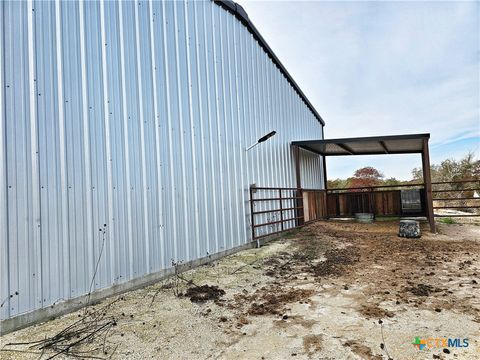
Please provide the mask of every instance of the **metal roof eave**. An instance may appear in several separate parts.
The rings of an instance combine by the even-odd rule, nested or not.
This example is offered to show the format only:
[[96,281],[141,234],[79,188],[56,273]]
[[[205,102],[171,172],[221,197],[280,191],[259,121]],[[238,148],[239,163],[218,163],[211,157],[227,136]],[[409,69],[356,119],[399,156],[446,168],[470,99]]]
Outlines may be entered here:
[[299,95],[310,110],[321,124],[323,126],[325,126],[325,122],[298,85],[278,58],[265,40],[250,20],[246,12],[242,6],[230,0],[211,0],[216,4],[233,14],[243,25],[245,25],[250,32],[257,41],[283,74],[294,89]]
[[[370,155],[406,154],[419,153],[423,153],[423,139],[430,139],[430,134],[424,133],[422,134],[392,135],[382,136],[346,138],[328,139],[324,140],[320,139],[300,141],[293,141],[292,145],[296,146],[315,153],[326,156]],[[394,142],[397,147],[400,145],[404,148],[400,150],[391,149],[392,144],[389,142]],[[332,144],[342,150],[328,150],[326,146]],[[416,144],[410,142],[413,140],[422,140],[422,141]],[[376,146],[378,150],[368,150]],[[350,146],[355,143],[355,149]],[[364,149],[361,148],[363,143]]]

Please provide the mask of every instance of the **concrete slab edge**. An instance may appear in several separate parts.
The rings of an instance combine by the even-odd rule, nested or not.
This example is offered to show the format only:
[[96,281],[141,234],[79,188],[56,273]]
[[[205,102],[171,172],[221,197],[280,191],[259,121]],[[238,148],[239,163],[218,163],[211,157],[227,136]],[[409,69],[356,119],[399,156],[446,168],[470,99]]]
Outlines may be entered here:
[[[33,325],[51,320],[55,318],[75,311],[81,309],[88,300],[88,293],[81,296],[64,301],[7,319],[0,321],[0,335],[4,335]],[[139,289],[156,283],[174,274],[174,266],[154,273],[106,288],[100,289],[90,294],[90,302],[94,303],[111,296],[120,294]],[[254,241],[239,246],[231,249],[187,262],[178,266],[179,272],[183,272],[209,263],[240,251],[255,247],[258,243]],[[278,236],[267,237],[259,241],[261,245],[274,239],[280,237]]]

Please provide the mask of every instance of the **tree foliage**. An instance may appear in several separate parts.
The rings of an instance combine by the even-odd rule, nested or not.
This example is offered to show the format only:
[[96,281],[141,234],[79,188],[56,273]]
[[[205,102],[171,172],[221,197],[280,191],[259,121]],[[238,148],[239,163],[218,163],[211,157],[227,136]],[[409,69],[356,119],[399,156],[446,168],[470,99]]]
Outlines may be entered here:
[[[436,165],[431,165],[431,174],[432,182],[453,181],[463,179],[472,179],[480,177],[480,160],[476,159],[474,152],[468,152],[461,160],[447,159]],[[423,181],[423,175],[422,168],[414,168],[412,171],[412,176],[414,180]]]
[[384,176],[383,174],[373,167],[369,166],[356,170],[353,177],[348,179],[348,187],[350,188],[365,187],[369,187],[373,186],[380,185]]
[[[412,169],[412,180],[408,181],[402,181],[393,177],[387,178],[378,170],[371,166],[367,166],[356,170],[353,175],[347,179],[340,179],[328,180],[328,189],[339,188],[343,189],[346,188],[369,187],[379,185],[390,185],[417,184],[423,182],[423,172],[421,167]],[[461,160],[447,159],[438,164],[431,165],[431,170],[432,182],[453,181],[463,179],[480,179],[480,162],[473,152],[469,152]],[[467,184],[461,189],[470,187]],[[443,186],[442,188],[448,188],[448,186]]]
[[328,189],[340,189],[347,188],[348,186],[348,180],[344,179],[340,179],[338,178],[336,179],[327,181],[327,185]]
[[398,185],[403,184],[406,182],[397,179],[394,177],[390,177],[392,178],[388,178],[382,181],[382,185],[390,185],[388,186],[394,185]]

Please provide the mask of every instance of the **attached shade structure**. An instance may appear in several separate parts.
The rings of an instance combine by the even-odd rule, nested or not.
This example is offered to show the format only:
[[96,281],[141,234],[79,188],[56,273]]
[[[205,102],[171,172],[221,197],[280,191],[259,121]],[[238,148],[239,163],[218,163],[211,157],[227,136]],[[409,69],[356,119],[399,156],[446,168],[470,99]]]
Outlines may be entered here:
[[431,134],[414,134],[410,135],[402,135],[384,136],[334,139],[317,140],[297,141],[292,142],[292,145],[311,151],[324,156],[362,155],[391,154],[399,154],[422,153],[424,149],[424,141],[426,140],[428,146],[428,140]]
[[[430,167],[428,142],[430,137],[428,132],[423,134],[396,135],[367,137],[347,138],[314,140],[296,141],[292,142],[292,146],[297,149],[300,148],[313,152],[323,156],[323,165],[325,184],[327,183],[326,165],[325,160],[326,156],[372,155],[405,154],[413,154],[417,153],[422,155],[422,163],[424,187],[425,188],[427,213],[431,231],[435,233]],[[301,188],[301,181],[299,172],[297,170],[297,187]]]

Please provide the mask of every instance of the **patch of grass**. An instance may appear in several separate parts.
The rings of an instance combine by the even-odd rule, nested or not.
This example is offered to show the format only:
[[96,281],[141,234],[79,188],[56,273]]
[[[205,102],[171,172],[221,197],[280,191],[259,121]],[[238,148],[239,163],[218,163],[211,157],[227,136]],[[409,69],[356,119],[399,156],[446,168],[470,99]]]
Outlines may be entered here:
[[289,239],[290,238],[296,237],[301,230],[302,229],[293,229],[291,230],[285,231],[283,234],[283,238]]
[[453,218],[447,217],[442,217],[444,218],[440,218],[439,217],[438,222],[445,224],[456,224],[456,222]]
[[399,216],[376,216],[375,219],[375,221],[397,221],[401,219],[401,217]]

